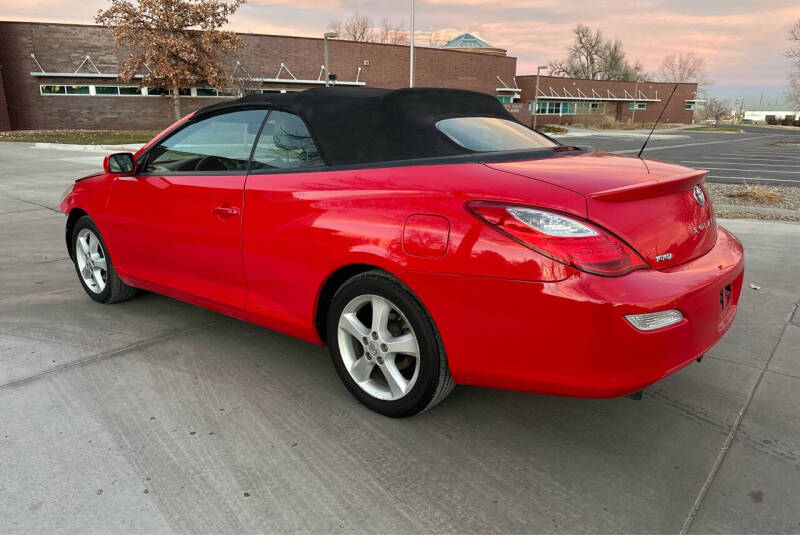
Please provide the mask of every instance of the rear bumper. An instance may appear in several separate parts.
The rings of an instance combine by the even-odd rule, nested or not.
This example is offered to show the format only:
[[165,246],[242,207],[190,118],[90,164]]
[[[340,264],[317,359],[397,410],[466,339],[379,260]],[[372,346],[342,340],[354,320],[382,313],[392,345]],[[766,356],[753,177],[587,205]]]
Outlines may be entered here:
[[[709,253],[690,262],[664,270],[639,270],[619,278],[605,278],[581,272],[561,282],[544,283],[415,272],[400,273],[400,277],[414,290],[429,310],[442,336],[453,376],[457,383],[580,397],[614,397],[637,391],[689,364],[713,346],[729,328],[736,312],[743,279],[743,253],[740,241],[723,229],[719,229],[716,245]],[[678,308],[685,319],[676,325],[649,332],[637,331],[623,316]],[[724,308],[720,305],[720,294],[730,284],[730,300]]]

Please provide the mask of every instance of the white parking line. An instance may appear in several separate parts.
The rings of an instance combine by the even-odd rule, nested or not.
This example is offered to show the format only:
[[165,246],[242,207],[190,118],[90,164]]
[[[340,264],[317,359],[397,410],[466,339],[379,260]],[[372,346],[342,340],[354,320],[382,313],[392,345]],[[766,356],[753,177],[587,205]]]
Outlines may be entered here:
[[769,164],[759,163],[755,163],[749,164],[745,162],[714,161],[681,161],[681,163],[706,164],[724,164],[745,165],[749,165],[765,167],[787,167],[797,169],[797,174],[800,175],[800,168],[796,165]]
[[744,157],[741,155],[745,153],[729,153],[725,154],[721,154],[714,156],[701,156],[701,158],[710,159],[720,157],[724,157],[727,159],[735,160],[738,159],[748,160],[779,161],[800,161],[800,154],[796,157],[788,156],[775,156],[767,157],[764,155],[762,155],[766,157]]
[[726,179],[746,181],[765,181],[778,182],[795,183],[800,184],[800,180],[774,179],[776,178],[750,177],[734,177],[728,176],[708,175],[707,179]]
[[[674,145],[660,146],[648,146],[644,152],[648,152],[678,148],[729,143],[733,143],[743,141],[750,141],[754,139],[763,139],[771,137],[781,136],[784,134],[773,134],[771,135],[753,135],[742,138],[725,140],[711,141],[696,143],[687,143]],[[640,149],[635,149],[614,151],[612,152],[621,154],[638,153]]]
[[788,156],[796,155],[800,155],[800,151],[792,149],[788,150],[784,149],[746,149],[740,152],[743,152],[741,153],[756,154],[781,155],[790,155]]

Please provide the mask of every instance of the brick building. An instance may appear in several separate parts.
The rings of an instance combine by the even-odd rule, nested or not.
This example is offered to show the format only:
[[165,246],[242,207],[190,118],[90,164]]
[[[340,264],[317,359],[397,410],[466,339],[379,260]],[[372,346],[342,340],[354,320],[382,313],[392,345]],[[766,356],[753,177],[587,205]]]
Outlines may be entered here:
[[[149,129],[165,127],[173,120],[171,101],[162,89],[140,86],[142,74],[128,84],[117,81],[118,61],[111,33],[105,26],[0,21],[0,130],[77,128],[90,129]],[[240,34],[246,47],[225,60],[225,68],[232,76],[232,88],[217,89],[200,85],[182,89],[181,110],[184,114],[245,92],[276,92],[300,90],[323,85],[323,39],[287,36]],[[497,97],[520,121],[531,124],[536,76],[516,76],[517,59],[466,33],[442,48],[418,47],[415,52],[415,85],[460,88],[480,91]],[[582,112],[591,115],[605,114],[622,120],[631,117],[634,83],[540,77],[538,124],[574,122]],[[333,40],[329,42],[330,72],[336,74],[340,85],[399,88],[408,86],[408,46]],[[654,120],[672,85],[647,82],[639,85],[636,122]],[[663,119],[668,122],[691,122],[695,84],[681,84]]]
[[[536,91],[536,75],[523,75],[515,77],[521,101],[527,105],[526,112],[532,114],[536,103],[537,125],[556,124],[591,123],[592,119],[605,116],[619,122],[653,122],[658,118],[674,87],[675,83],[606,81],[545,76],[539,76],[538,98],[534,98]],[[665,110],[662,119],[663,123],[692,123],[696,101],[697,83],[680,83]]]
[[[0,22],[0,62],[5,93],[5,108],[0,108],[0,128],[4,126],[3,117],[7,113],[11,129],[97,128],[149,128],[167,126],[172,117],[169,99],[152,88],[138,88],[136,79],[127,84],[116,81],[117,62],[110,30],[100,26],[13,22]],[[247,46],[225,62],[228,70],[245,91],[294,91],[322,85],[323,39],[284,36],[240,34]],[[515,74],[516,57],[420,47],[415,52],[415,85],[464,88],[495,94],[499,78],[510,84]],[[338,76],[338,84],[396,88],[407,87],[409,50],[406,46],[331,40],[329,44],[330,71]],[[180,99],[183,114],[229,97],[212,87],[185,88],[186,98]]]

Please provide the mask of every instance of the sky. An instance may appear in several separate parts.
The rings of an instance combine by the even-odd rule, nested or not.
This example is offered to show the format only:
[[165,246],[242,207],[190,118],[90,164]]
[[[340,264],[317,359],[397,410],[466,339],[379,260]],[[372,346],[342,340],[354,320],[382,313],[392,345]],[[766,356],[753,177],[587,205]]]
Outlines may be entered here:
[[[784,97],[788,64],[783,52],[790,46],[787,39],[790,27],[800,19],[800,0],[636,0],[624,1],[602,0],[417,0],[415,21],[417,42],[424,45],[432,31],[440,35],[470,32],[518,57],[518,74],[535,73],[537,67],[563,55],[572,38],[572,30],[579,22],[602,30],[607,37],[621,39],[629,59],[641,61],[648,72],[655,72],[666,54],[693,52],[706,60],[710,95],[734,100],[744,98],[752,110],[760,104],[778,106]],[[410,0],[249,0],[230,20],[229,29],[244,32],[321,36],[331,20],[344,19],[355,12],[369,16],[377,23],[383,19],[407,26],[410,20]],[[0,20],[15,20],[92,23],[94,14],[108,4],[108,0],[0,0]]]

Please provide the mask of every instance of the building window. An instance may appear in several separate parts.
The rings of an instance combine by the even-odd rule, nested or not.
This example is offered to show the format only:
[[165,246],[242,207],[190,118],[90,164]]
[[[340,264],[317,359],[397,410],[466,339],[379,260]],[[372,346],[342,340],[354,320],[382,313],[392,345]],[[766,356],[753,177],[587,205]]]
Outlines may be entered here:
[[647,107],[646,103],[636,102],[638,103],[630,102],[628,105],[628,109],[634,110],[634,104],[636,105],[635,109],[639,110],[643,110]]
[[67,94],[78,95],[90,95],[90,89],[88,85],[86,86],[66,86],[66,90]]
[[582,110],[586,109],[583,105],[589,103],[575,102],[537,101],[536,106],[536,113],[544,115],[573,115],[577,113],[590,113]]
[[[40,85],[40,95],[76,95],[99,96],[152,96],[171,95],[172,91],[161,88],[141,88],[134,86],[92,85]],[[235,97],[239,95],[237,91],[220,90],[213,88],[189,88],[179,88],[179,95],[185,97],[203,96],[222,97]]]
[[40,94],[45,95],[66,94],[66,90],[65,86],[57,85],[40,85]]
[[119,87],[115,86],[95,86],[95,94],[103,96],[112,95],[119,95]]
[[685,110],[694,110],[695,103],[693,102],[686,102],[685,105]]
[[511,97],[509,96],[504,96],[500,95],[502,96],[497,96],[498,101],[506,104],[511,103]]
[[169,95],[170,93],[168,90],[163,88],[147,87],[146,90],[147,90],[146,94],[149,96],[156,96]]

